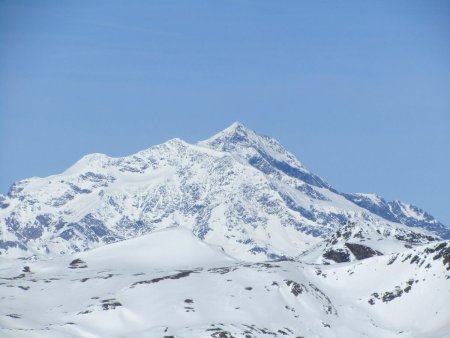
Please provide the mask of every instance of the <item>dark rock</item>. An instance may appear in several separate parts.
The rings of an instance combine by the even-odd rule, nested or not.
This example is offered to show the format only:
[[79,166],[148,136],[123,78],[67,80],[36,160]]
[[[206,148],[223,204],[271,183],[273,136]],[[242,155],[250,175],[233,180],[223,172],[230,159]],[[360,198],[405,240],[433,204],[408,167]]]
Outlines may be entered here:
[[183,270],[178,273],[173,275],[166,276],[155,278],[148,280],[136,282],[131,285],[131,288],[133,288],[137,285],[144,284],[150,284],[159,282],[164,280],[171,279],[179,279],[184,277],[188,277],[188,276],[193,273],[197,273],[200,271],[192,270]]
[[327,259],[332,260],[337,263],[348,262],[350,261],[350,257],[349,253],[344,250],[340,249],[335,249],[337,250],[332,249],[328,249],[323,255],[323,257]]
[[83,260],[79,259],[75,259],[69,264],[69,268],[74,269],[83,268],[87,268],[87,265]]
[[12,318],[18,319],[22,317],[18,314],[8,314],[6,315]]
[[290,290],[293,295],[296,296],[296,297],[304,292],[304,287],[300,284],[294,281],[290,280],[286,280],[285,283],[288,286],[290,286]]
[[386,264],[389,265],[393,264],[396,260],[398,256],[398,254],[395,254],[394,256],[390,258],[389,262]]
[[237,269],[236,267],[219,267],[217,268],[212,268],[207,270],[208,272],[213,273],[225,274],[231,272],[229,271],[233,271]]
[[9,205],[9,204],[6,199],[6,197],[0,194],[0,209],[6,209]]
[[195,312],[195,309],[192,307],[184,307],[187,313],[188,312]]
[[411,258],[412,254],[409,254],[401,261],[404,262]]
[[420,259],[418,255],[416,255],[411,259],[410,264],[412,264],[418,262]]
[[386,292],[384,293],[382,298],[383,302],[389,302],[396,298],[401,296],[403,294],[403,290],[402,290],[399,288],[398,287],[395,291],[391,292]]
[[[0,249],[8,250],[8,248],[15,248],[19,247],[21,249],[26,251],[27,249],[27,247],[21,243],[17,241],[8,241],[0,240]],[[1,255],[1,251],[0,253]]]
[[107,310],[114,309],[117,307],[123,306],[122,305],[121,303],[114,299],[105,299],[107,300],[102,300],[102,305],[101,305],[103,310]]
[[27,240],[36,239],[42,236],[43,230],[41,227],[36,227],[30,226],[23,229],[22,233]]
[[352,243],[345,243],[345,245],[352,253],[355,257],[356,259],[360,260],[369,258],[377,255],[381,255],[381,253],[367,246],[365,246],[360,244]]
[[442,260],[443,264],[447,266],[446,270],[450,270],[450,245],[448,248],[446,243],[445,242],[440,244],[435,248],[435,252],[436,254],[437,255],[433,256],[433,260]]
[[93,312],[92,310],[83,310],[85,311],[78,312],[77,315],[83,314],[87,314]]
[[216,338],[234,338],[234,337],[230,332],[221,330],[221,331],[213,333],[211,336],[211,337]]

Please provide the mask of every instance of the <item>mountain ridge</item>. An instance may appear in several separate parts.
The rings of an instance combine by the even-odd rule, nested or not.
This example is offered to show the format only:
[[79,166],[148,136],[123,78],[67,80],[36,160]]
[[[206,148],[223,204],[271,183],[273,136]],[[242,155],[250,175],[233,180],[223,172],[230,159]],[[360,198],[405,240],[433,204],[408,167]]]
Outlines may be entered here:
[[275,139],[259,135],[239,123],[235,123],[206,140],[191,144],[176,138],[128,156],[116,158],[97,153],[86,155],[62,173],[43,178],[33,178],[16,182],[6,196],[0,197],[0,228],[2,232],[0,252],[30,251],[34,254],[65,253],[83,250],[134,237],[173,225],[189,226],[196,236],[213,244],[223,246],[230,254],[247,259],[294,257],[307,250],[348,222],[369,223],[373,227],[407,225],[406,231],[422,233],[421,228],[432,232],[425,236],[449,236],[450,231],[430,215],[415,207],[409,208],[418,212],[406,214],[406,203],[382,202],[376,203],[368,195],[340,193],[322,179],[309,171]]

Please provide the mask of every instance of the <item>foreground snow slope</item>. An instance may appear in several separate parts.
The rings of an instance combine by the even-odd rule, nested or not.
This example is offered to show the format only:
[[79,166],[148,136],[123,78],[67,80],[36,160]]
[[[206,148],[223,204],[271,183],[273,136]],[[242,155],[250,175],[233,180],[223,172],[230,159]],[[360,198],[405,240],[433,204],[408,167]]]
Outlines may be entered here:
[[182,228],[172,228],[139,238],[68,256],[44,260],[21,260],[6,258],[0,259],[0,336],[7,337],[268,337],[450,337],[450,295],[449,291],[450,243],[442,242],[407,250],[400,254],[377,256],[360,261],[330,265],[307,264],[291,260],[250,263],[234,260],[217,248],[209,246]]
[[176,138],[127,157],[113,158],[100,154],[87,155],[63,173],[45,178],[32,178],[18,182],[12,186],[7,196],[0,196],[0,253],[12,256],[48,255],[52,256],[80,251],[139,236],[174,225],[189,226],[195,235],[209,243],[221,246],[232,256],[254,261],[287,257],[295,257],[312,248],[346,224],[352,223],[371,228],[370,233],[388,228],[399,229],[406,234],[403,238],[418,238],[413,243],[397,238],[399,247],[424,244],[437,240],[437,236],[447,236],[448,229],[429,215],[412,206],[400,203],[389,203],[374,195],[342,194],[331,187],[327,182],[310,172],[275,140],[265,136],[260,136],[240,124],[236,123],[211,138],[193,145]]
[[77,255],[80,259],[89,261],[89,266],[101,269],[113,269],[118,266],[133,268],[137,267],[148,266],[156,268],[178,268],[189,267],[193,264],[204,267],[211,265],[228,264],[237,261],[226,254],[220,249],[207,244],[199,240],[193,235],[191,231],[185,228],[168,228],[153,233],[149,235],[145,235],[137,238],[115,243],[81,253]]

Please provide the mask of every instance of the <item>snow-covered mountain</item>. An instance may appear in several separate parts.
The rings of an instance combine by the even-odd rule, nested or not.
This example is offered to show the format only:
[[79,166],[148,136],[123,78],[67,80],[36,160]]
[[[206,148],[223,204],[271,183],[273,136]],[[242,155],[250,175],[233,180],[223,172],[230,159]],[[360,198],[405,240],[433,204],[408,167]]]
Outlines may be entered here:
[[154,232],[150,234],[84,252],[61,256],[53,259],[24,260],[0,257],[0,337],[93,337],[164,337],[168,338],[295,337],[362,337],[441,338],[450,336],[450,299],[448,276],[450,268],[450,244],[446,242],[435,243],[404,250],[398,254],[375,256],[361,261],[327,265],[308,264],[292,260],[257,262],[245,262],[234,259],[215,247],[207,244],[182,227],[175,227]]
[[53,255],[81,251],[126,239],[134,238],[160,229],[180,225],[190,228],[195,235],[209,243],[223,247],[228,254],[241,259],[254,260],[296,257],[317,247],[325,239],[347,224],[355,224],[372,233],[400,233],[404,235],[395,237],[396,245],[385,247],[383,253],[392,253],[393,248],[424,244],[450,236],[449,230],[430,215],[413,206],[399,202],[387,202],[375,195],[340,193],[322,179],[309,171],[274,139],[256,134],[239,123],[235,123],[207,140],[192,144],[175,139],[126,157],[112,158],[102,154],[87,155],[61,174],[43,178],[32,178],[14,183],[7,196],[0,197],[0,249],[3,254],[18,256],[31,255]]
[[450,254],[449,229],[417,207],[397,201],[388,202],[376,195],[342,193],[308,170],[275,140],[255,133],[237,122],[209,139],[191,145],[177,138],[127,157],[112,158],[102,154],[87,155],[61,174],[43,178],[33,178],[14,183],[7,196],[0,196],[0,337],[163,337],[167,338],[298,337],[450,337],[450,297],[449,288]]

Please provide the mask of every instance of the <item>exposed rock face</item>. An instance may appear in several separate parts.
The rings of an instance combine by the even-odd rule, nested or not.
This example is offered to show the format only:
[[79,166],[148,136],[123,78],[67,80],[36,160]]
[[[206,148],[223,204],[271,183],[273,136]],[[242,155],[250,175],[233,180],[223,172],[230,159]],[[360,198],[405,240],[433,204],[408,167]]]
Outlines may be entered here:
[[450,242],[442,242],[433,248],[429,248],[424,251],[428,254],[433,254],[433,260],[441,260],[444,265],[445,265],[447,270],[450,270]]
[[364,259],[369,258],[376,255],[381,255],[381,253],[372,249],[369,247],[360,244],[352,243],[345,243],[345,245],[352,253],[356,258],[356,259],[360,260]]
[[85,262],[83,260],[79,259],[75,259],[69,264],[69,268],[72,269],[88,268]]
[[348,262],[350,261],[350,255],[345,251],[341,249],[335,249],[337,250],[330,249],[326,251],[325,251],[323,255],[323,257],[329,260],[331,260],[337,263]]

